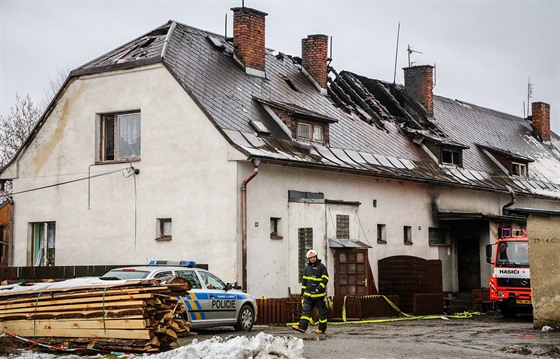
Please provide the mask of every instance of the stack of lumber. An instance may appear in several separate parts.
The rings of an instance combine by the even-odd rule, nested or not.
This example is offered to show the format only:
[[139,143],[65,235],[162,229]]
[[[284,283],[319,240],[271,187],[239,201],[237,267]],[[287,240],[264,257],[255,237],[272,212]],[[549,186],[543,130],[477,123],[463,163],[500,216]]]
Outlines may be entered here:
[[100,350],[127,352],[156,352],[177,347],[177,336],[190,335],[190,323],[183,319],[183,314],[186,310],[184,303],[176,296],[185,296],[190,288],[189,282],[181,278],[169,277],[163,279],[141,280],[107,280],[96,278],[78,278],[65,281],[46,283],[23,283],[16,285],[0,286],[0,332],[16,335],[49,345],[67,348],[84,347]]

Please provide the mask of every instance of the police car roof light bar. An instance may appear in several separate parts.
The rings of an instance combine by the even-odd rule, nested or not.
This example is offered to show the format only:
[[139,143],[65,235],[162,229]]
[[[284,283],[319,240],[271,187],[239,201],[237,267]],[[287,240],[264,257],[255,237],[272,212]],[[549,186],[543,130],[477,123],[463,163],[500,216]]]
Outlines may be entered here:
[[179,266],[190,267],[194,267],[198,264],[194,261],[184,260],[176,261],[178,260],[150,260],[149,263],[150,266]]

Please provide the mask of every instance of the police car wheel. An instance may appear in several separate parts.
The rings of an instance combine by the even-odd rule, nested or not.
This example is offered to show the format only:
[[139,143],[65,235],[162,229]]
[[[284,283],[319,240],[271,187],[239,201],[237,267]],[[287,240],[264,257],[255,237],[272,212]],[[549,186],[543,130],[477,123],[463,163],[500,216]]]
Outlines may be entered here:
[[248,305],[243,305],[239,312],[238,319],[238,320],[235,326],[234,326],[236,330],[241,331],[251,331],[252,327],[253,327],[254,317],[254,312],[252,308]]

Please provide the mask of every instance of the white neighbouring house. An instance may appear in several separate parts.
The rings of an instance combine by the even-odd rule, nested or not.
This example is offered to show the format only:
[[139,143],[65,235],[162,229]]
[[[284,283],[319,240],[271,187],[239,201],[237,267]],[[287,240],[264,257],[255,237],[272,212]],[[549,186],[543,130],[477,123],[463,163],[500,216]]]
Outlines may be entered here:
[[330,274],[329,294],[370,294],[379,282],[378,260],[404,255],[441,261],[443,290],[452,292],[486,287],[490,268],[484,259],[484,246],[495,241],[499,227],[524,228],[528,213],[560,212],[560,138],[550,131],[550,107],[543,103],[533,103],[533,116],[525,119],[432,94],[432,65],[405,68],[405,86],[332,69],[327,62],[328,36],[313,34],[302,40],[301,59],[265,48],[265,13],[245,7],[234,9],[234,35],[232,39],[172,21],[72,71],[58,94],[14,159],[0,171],[0,185],[12,181],[13,219],[9,250],[12,265],[144,264],[151,259],[186,259],[209,265],[210,270],[258,297],[283,297],[300,291],[299,276],[307,249],[317,249]]

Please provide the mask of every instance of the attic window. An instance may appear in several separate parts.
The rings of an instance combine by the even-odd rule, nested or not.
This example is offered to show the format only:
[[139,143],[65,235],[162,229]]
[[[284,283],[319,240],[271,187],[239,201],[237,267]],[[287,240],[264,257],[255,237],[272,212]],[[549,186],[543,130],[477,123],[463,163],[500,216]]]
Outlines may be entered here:
[[208,41],[216,48],[218,49],[222,49],[222,51],[225,47],[223,43],[222,43],[220,39],[213,36],[207,36]]
[[512,162],[511,165],[511,174],[512,176],[523,177],[527,177],[527,165],[525,164],[516,162]]
[[298,122],[297,125],[297,139],[301,140],[314,142],[323,143],[323,126],[319,124],[314,124]]
[[441,164],[451,166],[462,166],[462,154],[460,149],[452,148],[442,148],[441,151]]
[[267,128],[263,123],[259,121],[252,120],[251,119],[250,124],[255,131],[260,135],[270,135],[270,131]]

